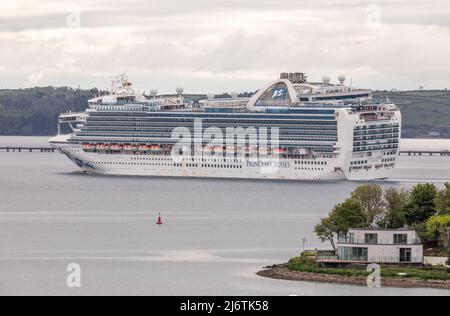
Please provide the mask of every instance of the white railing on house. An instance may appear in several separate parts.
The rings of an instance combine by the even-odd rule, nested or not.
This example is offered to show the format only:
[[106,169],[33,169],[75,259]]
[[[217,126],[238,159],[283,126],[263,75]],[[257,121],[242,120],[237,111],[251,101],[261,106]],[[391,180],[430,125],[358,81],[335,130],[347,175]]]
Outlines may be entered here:
[[342,258],[338,256],[316,256],[316,261],[345,262],[350,262],[373,263],[404,263],[402,264],[415,263],[420,264],[424,262],[424,257],[413,257],[409,258],[391,257],[357,257],[353,256]]
[[392,239],[388,239],[368,240],[363,239],[349,238],[342,237],[338,239],[338,243],[341,244],[347,244],[368,245],[400,245],[398,246],[407,245],[419,245],[423,242],[419,239],[409,239],[405,241],[407,242],[396,242]]

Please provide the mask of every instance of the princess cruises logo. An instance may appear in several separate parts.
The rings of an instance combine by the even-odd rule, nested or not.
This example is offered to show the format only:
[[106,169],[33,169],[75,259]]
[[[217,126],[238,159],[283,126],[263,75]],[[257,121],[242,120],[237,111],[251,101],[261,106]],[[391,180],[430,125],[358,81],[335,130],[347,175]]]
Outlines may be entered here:
[[285,98],[287,94],[285,89],[275,89],[273,92],[272,98],[274,99]]

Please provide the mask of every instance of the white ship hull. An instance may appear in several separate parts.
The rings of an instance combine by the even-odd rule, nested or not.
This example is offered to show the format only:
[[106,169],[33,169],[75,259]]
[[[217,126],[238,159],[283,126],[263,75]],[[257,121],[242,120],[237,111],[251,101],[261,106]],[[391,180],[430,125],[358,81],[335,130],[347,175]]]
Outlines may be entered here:
[[49,142],[56,147],[84,172],[107,175],[130,176],[179,177],[218,178],[241,179],[295,180],[314,181],[340,181],[344,180],[359,181],[382,180],[390,177],[393,167],[374,169],[348,173],[341,160],[336,158],[311,160],[291,159],[267,160],[254,160],[247,158],[232,158],[228,159],[207,157],[198,157],[186,158],[180,163],[174,161],[171,156],[140,153],[132,154],[116,154],[92,152],[85,152],[79,144],[66,143],[61,141],[61,135]]

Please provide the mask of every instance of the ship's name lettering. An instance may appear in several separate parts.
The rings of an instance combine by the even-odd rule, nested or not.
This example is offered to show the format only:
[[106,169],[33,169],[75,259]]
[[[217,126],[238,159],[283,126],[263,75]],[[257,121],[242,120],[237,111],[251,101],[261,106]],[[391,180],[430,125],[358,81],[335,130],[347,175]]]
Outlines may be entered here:
[[290,162],[282,161],[247,161],[247,167],[256,168],[290,168]]

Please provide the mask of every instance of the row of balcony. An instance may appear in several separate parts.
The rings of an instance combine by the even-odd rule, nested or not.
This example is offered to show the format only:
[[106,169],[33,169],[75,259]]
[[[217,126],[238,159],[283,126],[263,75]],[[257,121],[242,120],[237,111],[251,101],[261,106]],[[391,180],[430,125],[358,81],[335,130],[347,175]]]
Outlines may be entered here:
[[341,244],[348,244],[348,245],[352,244],[361,245],[419,245],[423,242],[419,239],[405,239],[396,241],[392,239],[367,239],[369,240],[364,239],[346,238],[343,237],[338,239],[338,243]]

